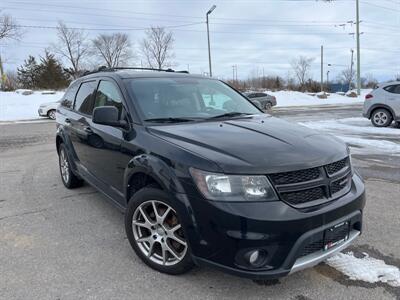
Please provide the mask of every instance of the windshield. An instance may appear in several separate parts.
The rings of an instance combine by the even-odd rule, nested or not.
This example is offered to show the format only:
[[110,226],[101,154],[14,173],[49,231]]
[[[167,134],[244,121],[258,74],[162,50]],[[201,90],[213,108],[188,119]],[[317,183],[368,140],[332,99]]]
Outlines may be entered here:
[[192,120],[214,118],[219,116],[224,117],[231,117],[249,114],[259,114],[261,112],[242,96],[225,84],[217,80],[192,78],[141,78],[139,79],[128,79],[128,87],[134,96],[134,100],[144,116],[145,120],[152,120],[168,119],[172,121],[183,118]]

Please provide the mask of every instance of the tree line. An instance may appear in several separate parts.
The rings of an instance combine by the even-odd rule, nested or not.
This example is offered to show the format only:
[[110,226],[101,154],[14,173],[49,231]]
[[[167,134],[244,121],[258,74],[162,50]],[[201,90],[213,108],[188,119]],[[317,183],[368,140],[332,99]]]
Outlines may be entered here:
[[[81,29],[67,27],[65,23],[59,21],[57,28],[57,41],[46,48],[43,55],[36,58],[30,55],[21,66],[17,68],[17,72],[10,72],[6,75],[3,71],[0,57],[1,82],[3,90],[12,90],[18,87],[33,89],[63,89],[73,80],[81,76],[89,70],[103,66],[110,68],[129,65],[134,61],[140,58],[142,67],[161,69],[170,67],[174,58],[173,47],[174,40],[172,32],[168,31],[162,27],[151,27],[145,31],[145,36],[139,43],[140,49],[137,54],[133,51],[132,42],[127,34],[118,32],[108,34],[102,33],[91,39],[85,31]],[[9,15],[1,15],[0,20],[0,39],[17,39],[21,33],[15,21]]]

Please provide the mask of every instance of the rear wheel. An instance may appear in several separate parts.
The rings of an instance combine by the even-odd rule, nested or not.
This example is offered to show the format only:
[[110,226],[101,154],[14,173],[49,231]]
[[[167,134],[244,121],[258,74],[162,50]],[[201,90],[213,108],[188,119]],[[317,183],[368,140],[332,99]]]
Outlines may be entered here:
[[75,188],[80,186],[83,184],[83,180],[79,178],[74,174],[73,173],[71,169],[71,165],[68,157],[66,148],[64,144],[61,144],[59,150],[59,165],[61,177],[63,183],[66,188],[70,189]]
[[166,193],[158,189],[152,188],[144,188],[133,195],[129,202],[125,220],[126,231],[129,242],[136,253],[148,266],[160,272],[175,275],[181,274],[190,270],[193,266],[189,249],[178,214]]
[[272,104],[269,102],[268,101],[265,105],[265,110],[271,110],[272,108]]
[[52,109],[53,110],[48,111],[47,115],[50,119],[55,120],[56,118],[56,110]]
[[392,123],[393,119],[393,118],[390,112],[386,109],[381,108],[383,109],[378,109],[374,110],[371,116],[371,121],[374,126],[379,127],[386,127],[390,125]]

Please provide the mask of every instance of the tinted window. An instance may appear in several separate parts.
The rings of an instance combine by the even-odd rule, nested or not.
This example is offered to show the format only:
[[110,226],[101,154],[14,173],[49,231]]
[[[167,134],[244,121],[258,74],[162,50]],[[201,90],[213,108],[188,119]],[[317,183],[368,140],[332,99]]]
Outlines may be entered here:
[[87,115],[91,115],[93,110],[94,103],[93,92],[96,86],[95,87],[96,82],[94,81],[89,81],[91,82],[86,82],[82,83],[76,96],[74,108],[75,110]]
[[107,106],[113,106],[117,108],[119,112],[119,116],[121,117],[122,107],[122,100],[117,86],[111,82],[107,81],[101,81],[96,92],[95,103],[94,107]]
[[383,90],[389,91],[387,92],[393,93],[400,94],[400,85],[391,85],[383,88],[385,89]]
[[134,95],[134,100],[144,115],[145,119],[158,118],[172,118],[176,117],[197,118],[203,119],[230,112],[235,112],[253,114],[261,113],[242,96],[228,86],[217,80],[192,78],[142,78],[140,79],[133,79],[128,81],[128,87]]
[[70,86],[64,95],[61,101],[61,105],[67,108],[72,108],[73,103],[78,87],[79,86],[75,84],[75,85]]

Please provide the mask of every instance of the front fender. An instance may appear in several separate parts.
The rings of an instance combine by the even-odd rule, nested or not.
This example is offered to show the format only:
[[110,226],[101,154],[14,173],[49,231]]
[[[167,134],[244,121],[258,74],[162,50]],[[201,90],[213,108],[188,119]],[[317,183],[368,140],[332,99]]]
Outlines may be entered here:
[[125,171],[124,177],[125,197],[128,202],[130,184],[129,183],[133,175],[140,173],[143,173],[151,177],[161,186],[163,190],[178,193],[184,193],[184,190],[178,179],[176,172],[173,166],[168,164],[161,158],[153,155],[145,154],[141,154],[132,158],[129,162]]

